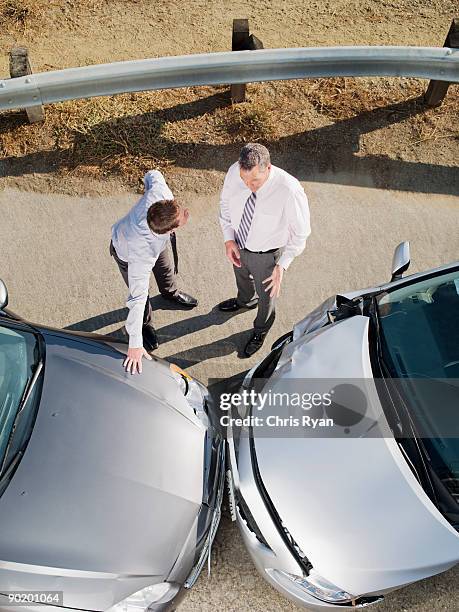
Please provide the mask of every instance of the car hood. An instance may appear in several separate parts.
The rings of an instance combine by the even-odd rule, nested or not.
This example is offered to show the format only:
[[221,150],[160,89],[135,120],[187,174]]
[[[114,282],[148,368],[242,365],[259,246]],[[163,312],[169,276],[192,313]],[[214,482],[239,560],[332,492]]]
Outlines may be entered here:
[[[328,580],[354,595],[381,591],[412,582],[447,569],[459,561],[459,536],[431,502],[413,475],[396,442],[390,434],[374,387],[369,356],[369,319],[363,316],[355,316],[325,328],[308,340],[293,342],[285,348],[290,357],[283,359],[282,375],[277,370],[264,389],[275,391],[281,380],[289,377],[299,379],[329,378],[366,381],[368,402],[365,417],[349,435],[333,435],[324,429],[321,434],[304,427],[303,437],[278,435],[270,437],[255,434],[254,447],[261,480],[282,522],[317,571]],[[280,410],[264,407],[264,417]],[[379,420],[379,435],[371,425]]]
[[[52,588],[72,592],[72,580],[77,589],[89,591],[102,610],[120,599],[120,595],[164,579],[169,573],[192,529],[196,529],[196,519],[202,502],[204,441],[205,429],[188,405],[165,364],[145,361],[142,375],[133,376],[124,372],[122,365],[124,355],[101,343],[45,332],[46,354],[42,395],[34,429],[25,453],[12,480],[0,500],[0,541],[2,580],[11,589],[20,587],[20,573],[41,574],[40,588]],[[85,578],[91,578],[89,586],[82,587]],[[48,575],[49,581],[44,584],[43,575]],[[67,605],[76,605],[80,601],[70,601]]]

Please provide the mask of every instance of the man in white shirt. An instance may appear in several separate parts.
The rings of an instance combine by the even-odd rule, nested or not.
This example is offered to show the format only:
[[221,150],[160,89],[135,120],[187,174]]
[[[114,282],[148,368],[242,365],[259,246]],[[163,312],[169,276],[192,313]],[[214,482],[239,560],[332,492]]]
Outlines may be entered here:
[[[125,282],[129,289],[127,304],[129,311],[125,326],[129,336],[129,346],[128,353],[123,365],[133,374],[137,371],[142,373],[142,357],[151,358],[148,353],[157,348],[158,343],[155,329],[151,323],[152,313],[149,297],[149,283],[152,270],[161,294],[164,298],[186,307],[194,307],[198,304],[196,299],[178,290],[176,285],[175,276],[178,261],[174,230],[184,225],[189,217],[189,210],[181,207],[175,200],[160,171],[153,170],[146,173],[144,179],[145,193],[127,214],[112,226],[112,240],[110,244],[110,253],[114,258]],[[171,243],[174,256],[175,270],[173,265],[167,247]]]
[[243,308],[258,308],[253,331],[243,353],[248,357],[260,349],[275,318],[275,301],[279,295],[284,272],[305,247],[306,240],[310,233],[310,218],[307,198],[303,188],[298,180],[283,170],[271,164],[268,149],[259,143],[249,143],[242,148],[238,162],[232,165],[226,174],[220,200],[220,221],[225,242],[226,256],[233,265],[238,292],[236,298],[231,298],[219,304],[220,311],[234,312]]

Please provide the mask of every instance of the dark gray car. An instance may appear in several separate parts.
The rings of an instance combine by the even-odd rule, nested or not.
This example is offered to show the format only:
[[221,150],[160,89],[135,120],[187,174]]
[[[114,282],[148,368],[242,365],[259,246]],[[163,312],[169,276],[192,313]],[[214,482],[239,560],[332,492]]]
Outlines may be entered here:
[[[224,472],[224,444],[214,428],[207,389],[183,371],[158,358],[144,363],[143,375],[133,376],[124,371],[122,364],[128,345],[107,336],[58,330],[29,323],[7,310],[7,293],[4,284],[0,284],[0,608],[23,596],[24,610],[80,610],[122,612],[174,609],[187,589],[193,585],[208,555],[219,522]],[[36,593],[12,596],[11,591],[59,591],[62,595]]]

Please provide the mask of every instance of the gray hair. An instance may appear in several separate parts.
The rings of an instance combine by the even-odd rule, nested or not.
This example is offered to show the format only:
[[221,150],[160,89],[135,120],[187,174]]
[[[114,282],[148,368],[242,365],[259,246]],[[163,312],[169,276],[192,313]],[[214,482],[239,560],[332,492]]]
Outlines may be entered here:
[[268,150],[264,145],[257,143],[247,143],[241,150],[239,158],[239,165],[241,169],[248,171],[252,170],[255,166],[259,165],[260,170],[265,170],[270,163],[270,155]]

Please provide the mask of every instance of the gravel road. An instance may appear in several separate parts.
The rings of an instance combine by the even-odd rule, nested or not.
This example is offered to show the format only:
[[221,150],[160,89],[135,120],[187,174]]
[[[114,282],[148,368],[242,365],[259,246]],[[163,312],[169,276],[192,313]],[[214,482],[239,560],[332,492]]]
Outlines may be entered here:
[[[104,197],[79,198],[4,189],[0,194],[0,207],[2,211],[0,275],[9,287],[11,309],[34,321],[92,331],[111,332],[121,330],[126,314],[124,303],[126,292],[115,266],[108,253],[110,226],[138,196],[126,193]],[[303,255],[294,262],[285,277],[276,323],[267,341],[267,346],[324,298],[337,292],[371,285],[389,278],[393,248],[403,239],[411,240],[412,271],[418,271],[457,259],[459,243],[458,226],[459,218],[458,199],[453,196],[414,194],[312,182],[303,184],[311,202],[312,234]],[[222,240],[216,218],[218,194],[202,197],[183,192],[180,199],[191,207],[191,222],[179,232],[180,266],[180,287],[200,298],[198,308],[191,312],[171,309],[159,296],[153,298],[160,341],[158,355],[190,369],[191,373],[206,383],[209,378],[234,376],[250,367],[258,357],[242,361],[237,356],[237,350],[243,346],[254,315],[248,312],[229,318],[215,311],[216,302],[235,294],[232,272],[224,257]],[[255,571],[235,527],[225,514],[213,549],[210,578],[203,572],[197,584],[179,609],[184,612],[220,610],[283,611],[298,609],[266,584]],[[459,573],[456,569],[388,596],[378,610],[425,612],[457,610]]]

